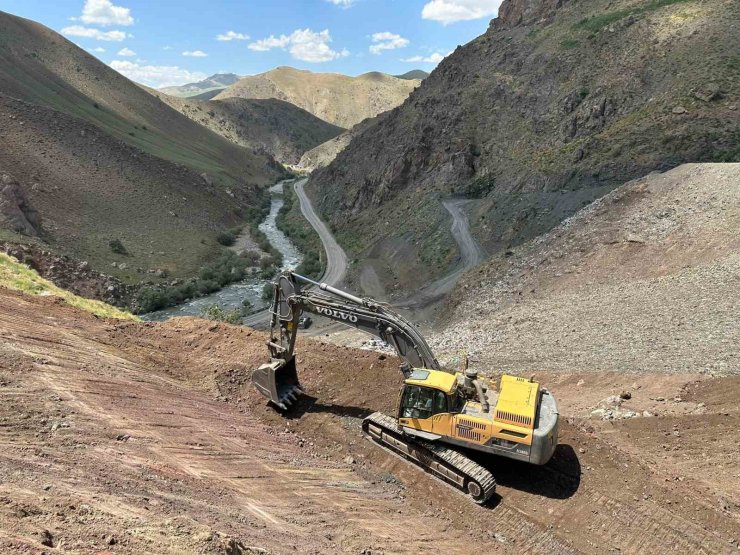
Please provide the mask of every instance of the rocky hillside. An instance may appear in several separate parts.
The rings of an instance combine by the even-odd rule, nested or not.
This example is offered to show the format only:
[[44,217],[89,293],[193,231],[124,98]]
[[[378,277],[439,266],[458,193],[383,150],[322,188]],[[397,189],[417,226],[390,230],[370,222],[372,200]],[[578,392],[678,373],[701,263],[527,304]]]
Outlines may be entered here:
[[237,82],[241,77],[231,72],[226,74],[215,74],[202,81],[187,84],[179,86],[167,87],[158,90],[165,94],[180,97],[191,97],[196,96],[216,90],[220,91]]
[[458,283],[445,311],[449,331],[436,337],[437,350],[453,353],[466,348],[482,367],[497,367],[524,373],[538,371],[586,372],[619,370],[640,371],[720,373],[736,371],[740,364],[738,315],[740,307],[740,164],[686,164],[663,174],[655,173],[624,185],[588,206],[541,238],[493,257]]
[[298,169],[305,171],[312,171],[329,165],[338,155],[343,150],[348,146],[352,139],[374,123],[375,117],[364,121],[345,131],[339,135],[309,150],[303,154],[298,165]]
[[246,77],[217,95],[214,99],[221,100],[230,98],[275,99],[286,101],[306,110],[321,119],[340,127],[347,129],[363,120],[400,105],[419,84],[418,80],[401,79],[380,73],[374,72],[355,77],[331,73],[315,73],[287,67],[280,67],[269,72],[254,76]]
[[737,26],[740,4],[729,0],[507,0],[486,33],[448,56],[402,106],[378,117],[378,121],[355,138],[330,166],[315,173],[307,187],[347,247],[354,255],[380,257],[390,269],[411,263],[420,278],[446,271],[456,258],[439,198],[454,194],[480,199],[471,216],[473,232],[490,253],[500,252],[546,232],[587,203],[631,179],[689,161],[731,161],[740,158],[740,33]]
[[241,147],[195,123],[54,32],[31,21],[0,13],[0,236],[11,242],[34,241],[46,249],[87,262],[94,271],[109,273],[128,283],[188,276],[218,256],[221,247],[216,240],[220,233],[243,223],[262,203],[261,187],[277,180],[285,172],[270,155]]
[[297,165],[304,153],[336,137],[345,130],[318,118],[305,110],[287,102],[274,99],[255,99],[229,98],[222,100],[205,101],[194,98],[183,99],[152,91],[158,98],[188,117],[233,142],[253,150],[264,151],[268,153],[284,165]]

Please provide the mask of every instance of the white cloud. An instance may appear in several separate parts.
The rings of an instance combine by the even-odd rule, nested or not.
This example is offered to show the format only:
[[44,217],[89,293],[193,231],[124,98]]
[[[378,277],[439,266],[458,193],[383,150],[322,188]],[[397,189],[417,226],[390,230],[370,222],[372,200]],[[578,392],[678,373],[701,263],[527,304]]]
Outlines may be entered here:
[[97,29],[76,25],[62,29],[62,34],[78,37],[89,38],[97,40],[105,41],[120,42],[131,36],[120,30],[114,30],[105,32]]
[[227,32],[217,35],[216,40],[223,42],[227,42],[235,40],[241,40],[239,41],[247,40],[251,37],[245,34],[239,33],[231,30]]
[[399,35],[388,32],[383,32],[379,33],[375,33],[371,36],[371,40],[374,44],[369,47],[370,52],[374,54],[379,54],[384,50],[390,50],[407,47],[410,43],[409,40]]
[[168,51],[175,49],[171,46],[168,45],[163,47],[163,50]]
[[200,50],[196,50],[192,51],[186,51],[182,52],[182,55],[188,57],[207,57],[206,53]]
[[427,63],[438,64],[451,53],[445,54],[435,52],[428,56],[421,56],[419,55],[404,59],[400,60],[403,62],[412,63]]
[[276,37],[272,35],[268,38],[259,40],[248,45],[248,48],[252,50],[261,52],[268,51],[275,48],[286,48],[290,42],[290,37],[283,35],[280,37]]
[[115,60],[109,65],[115,70],[132,80],[155,88],[180,85],[184,83],[204,80],[208,76],[200,72],[194,72],[175,66],[164,66],[144,65],[136,62],[119,60]]
[[106,52],[106,50],[104,48],[100,47],[95,47],[97,48],[93,48],[87,49],[91,52],[101,54]]
[[432,0],[423,7],[422,14],[423,19],[438,21],[446,25],[455,22],[472,20],[495,16],[497,13],[502,0]]
[[349,8],[357,2],[357,0],[326,0],[326,1],[338,6],[345,8]]
[[132,57],[136,56],[136,52],[126,47],[122,49],[117,53],[118,56],[127,57]]
[[110,0],[86,0],[81,17],[80,18],[83,23],[106,26],[113,25],[129,26],[133,24],[134,20],[130,13],[131,9],[113,5]]
[[278,37],[271,35],[267,38],[252,43],[248,46],[251,50],[263,52],[277,48],[288,49],[293,58],[303,61],[314,63],[326,62],[345,57],[350,55],[348,50],[335,51],[330,46],[332,39],[328,30],[315,32],[310,29],[299,30],[294,31],[291,35],[282,35]]

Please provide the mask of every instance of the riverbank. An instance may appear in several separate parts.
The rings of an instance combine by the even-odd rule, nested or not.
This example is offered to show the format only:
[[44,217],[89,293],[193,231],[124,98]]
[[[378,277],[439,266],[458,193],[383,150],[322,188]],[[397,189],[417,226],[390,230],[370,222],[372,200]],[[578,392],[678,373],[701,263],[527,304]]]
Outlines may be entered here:
[[280,209],[276,222],[277,226],[300,250],[304,257],[303,263],[295,270],[300,274],[318,280],[323,274],[326,268],[326,258],[324,246],[320,237],[302,212],[299,200],[294,189],[295,182],[285,188],[283,194],[284,206]]
[[[298,249],[277,226],[276,222],[279,212],[284,204],[283,195],[291,181],[281,182],[270,188],[271,200],[270,211],[256,229],[260,237],[255,241],[263,251],[267,250],[261,245],[266,241],[270,248],[278,253],[280,261],[277,266],[270,265],[264,268],[260,265],[250,267],[245,271],[239,280],[204,295],[200,295],[186,299],[176,305],[149,312],[143,315],[142,319],[152,321],[163,321],[173,317],[186,316],[199,316],[210,307],[217,305],[226,312],[259,311],[268,306],[262,295],[265,287],[277,273],[287,270],[294,270],[302,263],[303,257]],[[238,255],[229,249],[232,256],[247,263],[252,263],[253,256],[248,252],[243,255]]]

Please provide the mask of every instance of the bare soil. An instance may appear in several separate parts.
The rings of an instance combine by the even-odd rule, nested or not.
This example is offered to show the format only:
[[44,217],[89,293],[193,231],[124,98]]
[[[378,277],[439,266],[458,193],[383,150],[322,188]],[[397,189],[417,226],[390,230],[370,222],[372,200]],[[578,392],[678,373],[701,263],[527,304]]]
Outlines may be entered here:
[[[304,340],[299,343],[301,376],[310,394],[286,420],[267,407],[248,382],[250,370],[265,359],[264,333],[195,319],[177,319],[161,325],[100,320],[49,300],[0,291],[0,476],[0,553],[295,553],[555,552],[560,553],[734,553],[740,536],[740,473],[736,451],[740,378],[685,374],[545,374],[538,376],[559,398],[563,422],[559,448],[551,463],[540,469],[499,459],[488,461],[499,482],[498,497],[490,507],[477,507],[466,498],[362,439],[359,429],[360,418],[375,410],[393,411],[401,378],[392,357]],[[646,411],[655,416],[609,420],[590,415],[605,397],[624,391],[632,393],[619,410]]]

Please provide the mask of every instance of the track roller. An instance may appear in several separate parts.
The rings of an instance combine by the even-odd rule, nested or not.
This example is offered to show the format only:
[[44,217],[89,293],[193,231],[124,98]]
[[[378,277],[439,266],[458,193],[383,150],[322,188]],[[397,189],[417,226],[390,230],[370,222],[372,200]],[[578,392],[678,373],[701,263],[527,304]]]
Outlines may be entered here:
[[426,442],[409,436],[402,431],[396,420],[382,413],[374,413],[363,420],[363,433],[371,440],[397,455],[414,463],[443,481],[459,490],[468,494],[476,504],[485,504],[495,492],[495,479],[490,472],[461,453],[442,444]]

